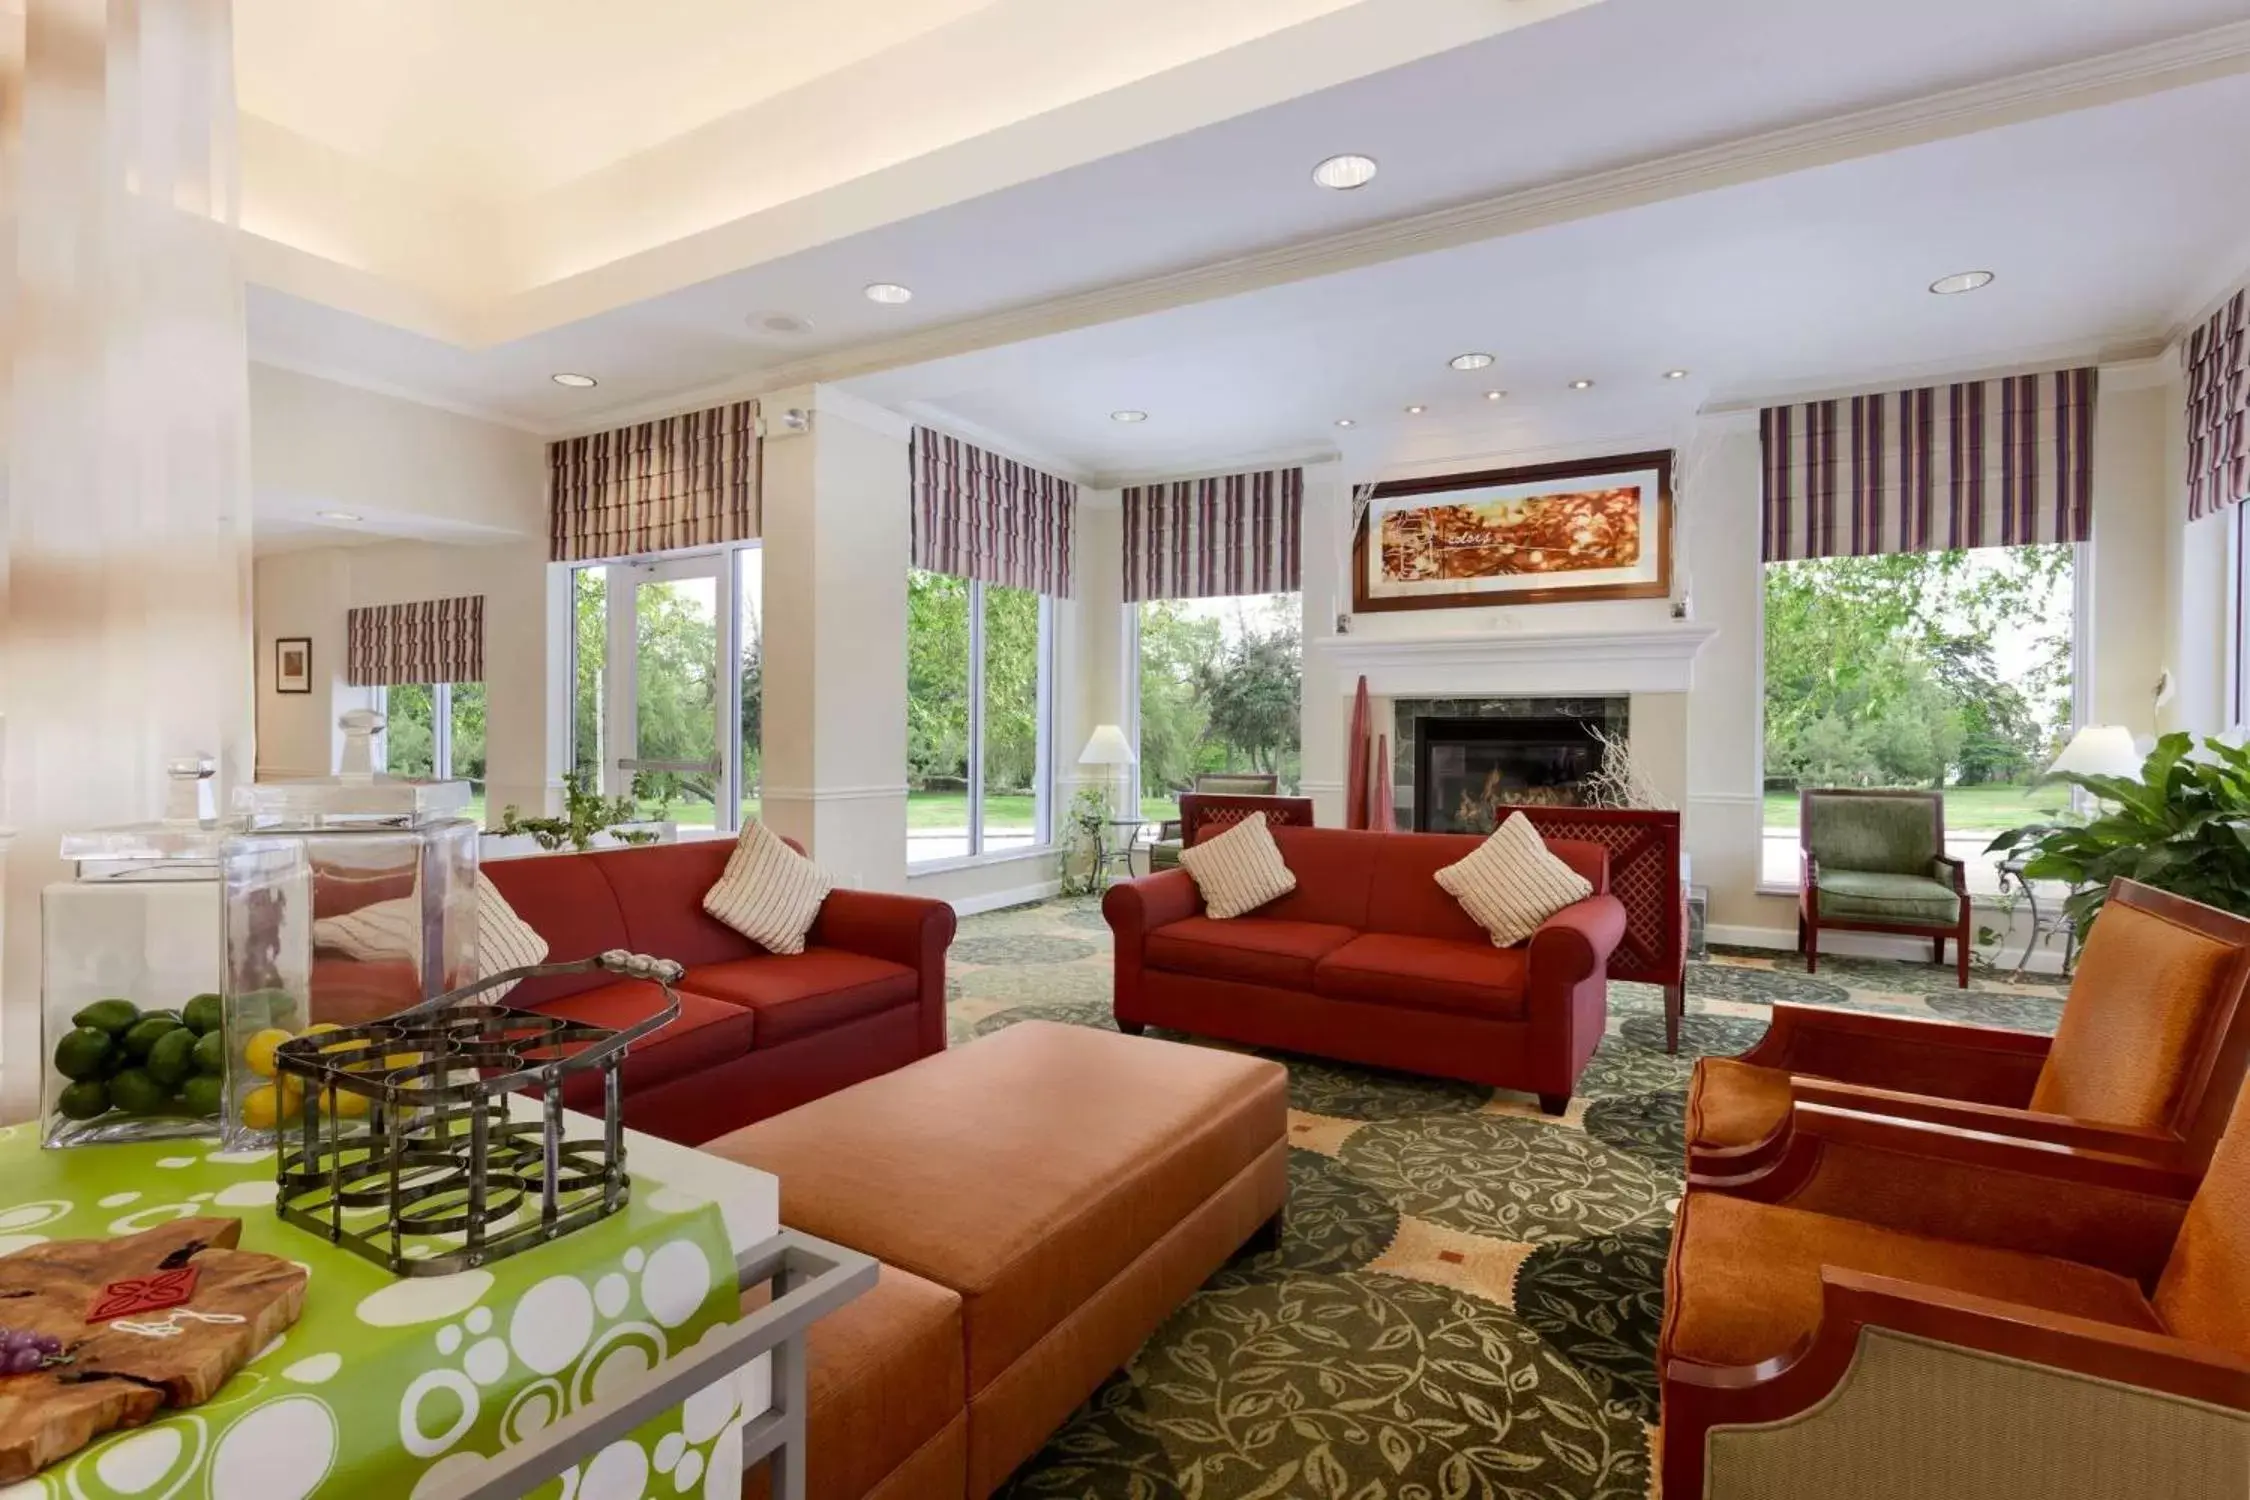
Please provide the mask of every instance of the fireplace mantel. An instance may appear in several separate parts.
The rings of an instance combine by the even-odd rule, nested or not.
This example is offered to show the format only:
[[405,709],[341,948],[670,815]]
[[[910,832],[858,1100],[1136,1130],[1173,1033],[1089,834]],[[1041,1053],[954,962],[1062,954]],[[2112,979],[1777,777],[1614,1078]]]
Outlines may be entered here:
[[1716,627],[1682,622],[1635,629],[1575,632],[1499,632],[1417,635],[1350,634],[1315,638],[1309,645],[1332,661],[1347,686],[1363,674],[1376,695],[1448,697],[1683,693],[1691,689],[1695,657],[1718,632]]

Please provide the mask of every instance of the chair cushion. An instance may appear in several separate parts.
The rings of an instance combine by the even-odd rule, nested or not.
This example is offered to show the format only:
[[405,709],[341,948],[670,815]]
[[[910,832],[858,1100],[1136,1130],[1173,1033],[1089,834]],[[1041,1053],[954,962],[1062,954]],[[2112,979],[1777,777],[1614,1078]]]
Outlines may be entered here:
[[2089,933],[2054,1040],[2029,1102],[2031,1109],[2117,1125],[2152,1128],[2166,1125],[2188,1082],[2189,1067],[2238,954],[2237,948],[2141,908],[2113,900],[2104,905]]
[[1312,991],[1317,961],[1359,936],[1352,928],[1326,924],[1274,920],[1260,917],[1221,921],[1199,915],[1157,928],[1146,937],[1143,947],[1144,962],[1152,968],[1212,978]]
[[838,949],[813,946],[793,955],[765,954],[690,969],[685,982],[697,991],[758,1013],[757,1041],[762,1049],[777,1046],[801,1036],[839,1026],[918,999],[919,978],[912,968]]
[[1929,872],[1935,859],[1944,853],[1937,834],[1942,800],[1937,792],[1922,795],[1870,794],[1847,791],[1814,791],[1803,800],[1801,839],[1804,846],[1824,868],[1922,876]]
[[1820,915],[1833,918],[1952,926],[1960,920],[1961,898],[1949,885],[1928,876],[1823,868],[1817,879]]
[[1548,917],[1594,894],[1592,883],[1550,852],[1534,825],[1521,812],[1513,813],[1467,857],[1436,872],[1436,880],[1489,935],[1493,945],[1504,947],[1527,942]]
[[2250,1360],[2250,1086],[2245,1087],[2188,1211],[2172,1253],[2158,1283],[2154,1301],[2168,1331],[2181,1338],[2216,1346]]
[[1789,1076],[1784,1070],[1765,1067],[1730,1058],[1706,1057],[1695,1063],[1687,1106],[1687,1138],[1690,1149],[1720,1149],[1746,1147],[1767,1139],[1788,1117],[1791,1100]]
[[1178,868],[1182,843],[1176,839],[1153,843],[1148,846],[1148,859],[1150,870]]
[[1260,813],[1249,816],[1216,836],[1206,837],[1181,851],[1180,864],[1193,877],[1209,917],[1222,920],[1242,916],[1294,890],[1298,880],[1282,857]]
[[1660,1359],[1678,1357],[1724,1366],[1749,1365],[1790,1354],[1815,1330],[1821,1316],[1823,1266],[1890,1277],[2148,1331],[2162,1331],[2139,1287],[2125,1277],[2058,1259],[2003,1249],[1951,1243],[1811,1212],[1691,1189],[1679,1211],[1667,1287],[1667,1310]]
[[753,818],[744,827],[722,873],[701,899],[704,910],[772,954],[794,955],[804,951],[807,936],[836,880]]
[[1333,998],[1455,1012],[1487,1018],[1518,1020],[1524,1015],[1528,958],[1523,947],[1500,949],[1484,942],[1378,933],[1358,936],[1319,960],[1314,971],[1315,992]]
[[[803,1105],[708,1143],[704,1151],[774,1173],[781,1180],[781,1217],[789,1226],[863,1251],[962,1294],[970,1393],[973,1397],[1208,1200],[1283,1144],[1286,1138],[1287,1074],[1277,1063],[1218,1050],[1032,1020]],[[1140,1308],[1154,1328],[1160,1311]]]
[[[657,1087],[703,1069],[739,1059],[751,1051],[757,1023],[754,1013],[702,994],[679,989],[680,1017],[631,1047],[619,1069],[626,1094]],[[641,981],[624,981],[558,998],[533,1007],[542,1013],[592,1025],[620,1029],[642,1020],[663,1003],[658,987]],[[598,1079],[584,1078],[566,1085],[565,1100],[575,1107],[595,1094]]]

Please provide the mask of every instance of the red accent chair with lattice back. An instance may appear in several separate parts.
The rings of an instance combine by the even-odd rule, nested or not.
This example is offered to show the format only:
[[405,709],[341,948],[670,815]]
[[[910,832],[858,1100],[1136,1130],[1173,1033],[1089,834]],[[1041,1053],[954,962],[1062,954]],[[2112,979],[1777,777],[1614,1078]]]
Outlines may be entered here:
[[[1165,837],[1150,847],[1150,872],[1177,867],[1179,850],[1194,844],[1205,832],[1217,833],[1257,811],[1264,814],[1269,827],[1294,826],[1314,826],[1313,802],[1309,798],[1262,793],[1197,791],[1180,795],[1180,818],[1164,824]],[[1276,778],[1264,777],[1269,786]]]
[[1681,813],[1670,810],[1508,805],[1496,808],[1496,823],[1520,811],[1546,839],[1598,844],[1609,852],[1610,891],[1624,904],[1628,927],[1609,959],[1608,979],[1660,985],[1664,992],[1667,1050],[1676,1054],[1684,1006],[1688,932],[1685,887],[1681,871]]

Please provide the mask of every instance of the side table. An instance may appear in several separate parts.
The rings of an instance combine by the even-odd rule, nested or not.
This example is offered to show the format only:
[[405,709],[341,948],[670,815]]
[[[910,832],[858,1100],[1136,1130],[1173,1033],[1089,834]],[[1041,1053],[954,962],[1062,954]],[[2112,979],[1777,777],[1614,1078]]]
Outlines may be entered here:
[[[1103,885],[1106,872],[1114,865],[1121,869],[1125,879],[1133,879],[1132,856],[1146,823],[1144,819],[1136,818],[1109,818],[1104,820],[1104,831],[1097,854],[1093,877],[1097,889]],[[1121,831],[1123,836],[1122,844],[1115,840]]]
[[1997,867],[1997,881],[2002,894],[2008,894],[2012,887],[2029,909],[2032,929],[2012,978],[2020,981],[2032,955],[2043,942],[2060,932],[2064,940],[2062,972],[2067,979],[2075,963],[2076,932],[2065,905],[2059,903],[2050,911],[2043,912],[2035,885],[2025,875],[2026,860],[2019,856],[2000,861]]

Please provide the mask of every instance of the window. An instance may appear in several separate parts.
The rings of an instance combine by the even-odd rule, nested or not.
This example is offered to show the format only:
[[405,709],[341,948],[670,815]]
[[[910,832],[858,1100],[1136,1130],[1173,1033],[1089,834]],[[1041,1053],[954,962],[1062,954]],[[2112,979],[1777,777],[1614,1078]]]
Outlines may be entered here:
[[472,788],[472,804],[465,816],[483,819],[485,788],[485,685],[481,683],[439,683],[431,684],[395,684],[380,690],[377,710],[385,715],[384,764],[389,775],[439,780],[467,780]]
[[1770,563],[1764,575],[1764,885],[1794,889],[1799,878],[1798,793],[1802,787],[1924,787],[1944,791],[1947,853],[1965,861],[1972,891],[1997,891],[1995,857],[1984,852],[1995,833],[2052,815],[2068,804],[2068,789],[2034,784],[2078,722],[2074,674],[2080,551],[2067,543]]
[[1178,794],[1193,789],[1198,776],[1228,773],[1271,773],[1283,794],[1296,794],[1300,786],[1301,596],[1290,594],[1150,601],[1137,605],[1138,657],[1139,789],[1141,816],[1156,823],[1178,817]]
[[1049,683],[1052,633],[1050,601],[1032,592],[913,569],[908,577],[908,862],[912,864],[1037,848],[1049,843],[1051,768]]
[[571,762],[605,796],[633,796],[645,817],[675,821],[685,831],[733,832],[760,810],[762,667],[762,551],[754,544],[713,552],[582,566],[572,569]]

